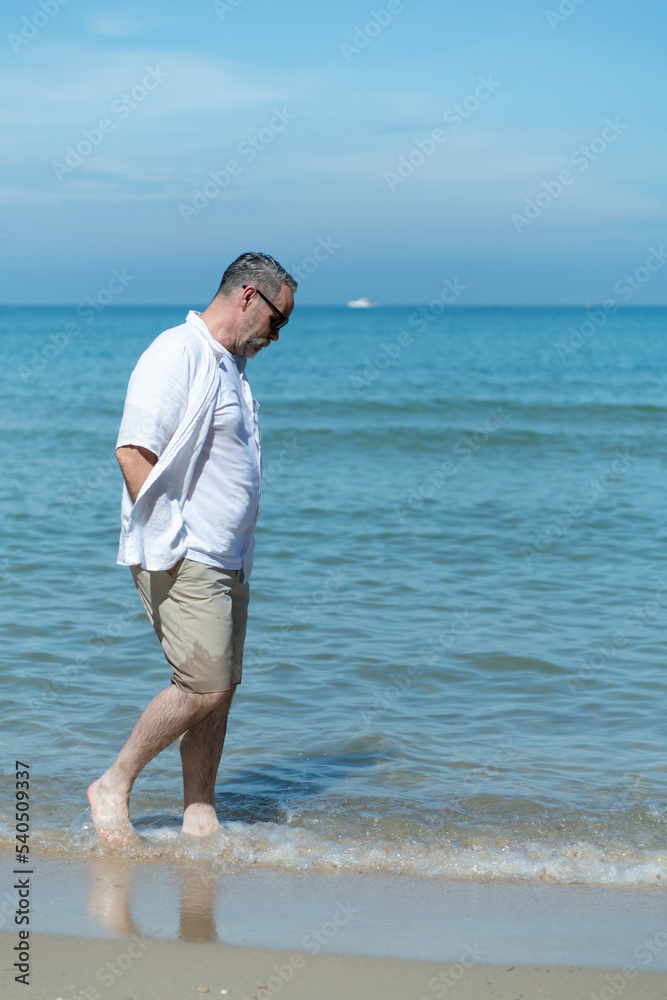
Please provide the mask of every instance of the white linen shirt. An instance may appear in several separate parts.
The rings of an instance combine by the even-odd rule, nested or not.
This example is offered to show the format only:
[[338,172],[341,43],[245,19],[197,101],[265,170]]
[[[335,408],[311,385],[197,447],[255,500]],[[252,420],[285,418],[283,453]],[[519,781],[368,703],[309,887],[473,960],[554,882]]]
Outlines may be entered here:
[[[141,565],[150,572],[169,569],[188,553],[188,535],[183,512],[197,464],[208,437],[220,389],[219,356],[220,351],[232,359],[228,366],[241,385],[244,401],[252,407],[254,439],[247,444],[257,449],[261,470],[261,446],[257,416],[258,404],[253,400],[245,374],[233,364],[233,357],[214,341],[199,314],[190,310],[185,323],[162,333],[141,356],[131,376],[116,447],[131,445],[147,448],[158,456],[158,461],[151,471],[133,504],[124,484],[121,511],[121,535],[117,562],[122,565]],[[246,535],[241,558],[245,577],[250,577],[255,536],[251,529]]]
[[254,550],[254,532],[259,509],[261,478],[261,441],[257,416],[259,405],[253,398],[245,373],[247,359],[231,353],[209,336],[210,344],[218,363],[218,392],[207,436],[198,458],[182,511],[188,540],[187,558],[209,565],[230,569],[244,568],[245,576]]

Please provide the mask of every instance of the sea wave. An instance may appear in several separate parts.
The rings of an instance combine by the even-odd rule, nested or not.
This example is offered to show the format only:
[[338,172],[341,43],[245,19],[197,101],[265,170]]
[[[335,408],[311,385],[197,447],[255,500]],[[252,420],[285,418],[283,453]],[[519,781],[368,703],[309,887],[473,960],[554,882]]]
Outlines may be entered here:
[[[514,842],[508,839],[455,840],[436,844],[413,838],[401,842],[371,841],[346,837],[326,838],[311,830],[268,822],[253,823],[225,822],[214,835],[199,841],[183,836],[175,819],[157,818],[137,826],[142,842],[121,851],[135,860],[166,862],[191,859],[207,859],[226,871],[237,871],[256,866],[294,871],[344,871],[476,881],[503,880],[523,880],[615,886],[638,886],[667,884],[667,850],[647,850],[620,844],[596,844],[586,840]],[[88,810],[75,819],[69,830],[46,829],[33,833],[41,857],[104,856],[121,849],[109,847],[95,835]],[[0,829],[0,852],[13,848],[9,828]]]

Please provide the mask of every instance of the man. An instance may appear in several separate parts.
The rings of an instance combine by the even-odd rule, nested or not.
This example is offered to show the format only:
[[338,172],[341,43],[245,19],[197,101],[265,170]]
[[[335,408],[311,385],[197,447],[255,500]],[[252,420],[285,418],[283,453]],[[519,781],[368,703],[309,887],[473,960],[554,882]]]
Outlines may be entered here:
[[215,298],[203,313],[190,312],[184,324],[161,334],[142,355],[130,379],[116,452],[124,480],[119,564],[130,566],[137,589],[172,669],[171,685],[158,693],[148,705],[113,765],[87,790],[96,832],[110,843],[125,844],[139,837],[129,819],[129,798],[134,781],[148,762],[180,736],[184,791],[183,832],[200,837],[213,833],[219,826],[214,804],[214,787],[225,736],[229,708],[236,685],[240,682],[252,559],[261,480],[261,445],[256,404],[244,372],[247,360],[277,340],[292,311],[297,283],[270,255],[245,252],[226,269]]

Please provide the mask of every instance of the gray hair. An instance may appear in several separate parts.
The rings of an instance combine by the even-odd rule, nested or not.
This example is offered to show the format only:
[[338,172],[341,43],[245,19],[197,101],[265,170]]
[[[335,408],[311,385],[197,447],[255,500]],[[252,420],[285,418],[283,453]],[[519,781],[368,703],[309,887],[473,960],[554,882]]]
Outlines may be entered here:
[[294,279],[274,258],[269,255],[257,252],[248,252],[240,255],[225,271],[216,295],[226,297],[239,289],[244,285],[251,285],[259,287],[274,295],[278,293],[282,285],[286,284],[294,294],[298,286]]

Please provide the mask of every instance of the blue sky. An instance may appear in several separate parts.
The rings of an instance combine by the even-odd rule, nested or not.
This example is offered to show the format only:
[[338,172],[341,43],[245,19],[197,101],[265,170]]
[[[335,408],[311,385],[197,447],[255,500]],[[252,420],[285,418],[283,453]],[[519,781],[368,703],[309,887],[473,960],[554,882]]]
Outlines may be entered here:
[[[634,7],[617,1],[459,0],[344,0],[320,5],[302,0],[203,0],[193,3],[146,0],[92,5],[76,0],[11,1],[2,8],[0,216],[3,303],[73,303],[107,285],[114,268],[133,275],[117,302],[206,305],[227,262],[246,249],[263,249],[304,275],[298,295],[303,304],[336,304],[365,294],[385,304],[429,302],[448,278],[466,285],[459,304],[577,304],[601,301],[667,239],[665,7],[655,0]],[[632,305],[667,303],[667,265],[638,284]]]

